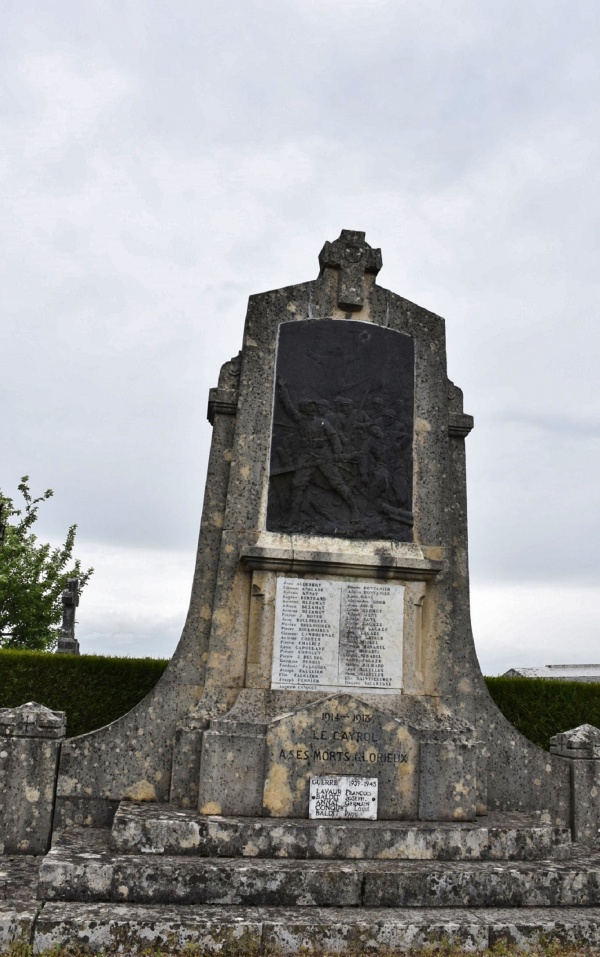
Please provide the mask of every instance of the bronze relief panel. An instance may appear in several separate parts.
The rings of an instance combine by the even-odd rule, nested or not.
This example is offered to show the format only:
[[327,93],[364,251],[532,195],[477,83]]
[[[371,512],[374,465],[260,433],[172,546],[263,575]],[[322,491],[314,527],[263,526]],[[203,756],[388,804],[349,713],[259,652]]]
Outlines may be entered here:
[[267,521],[267,530],[355,538],[380,538],[398,541],[412,541],[412,450],[414,403],[414,340],[408,335],[360,321],[344,320],[304,320],[282,324],[279,335],[272,430]]

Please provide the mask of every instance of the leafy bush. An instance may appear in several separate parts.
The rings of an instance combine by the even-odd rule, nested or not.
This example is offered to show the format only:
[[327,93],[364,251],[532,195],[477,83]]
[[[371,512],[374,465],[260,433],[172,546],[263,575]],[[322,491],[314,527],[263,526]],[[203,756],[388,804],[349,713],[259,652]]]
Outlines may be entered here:
[[[165,659],[58,655],[30,651],[0,650],[0,707],[14,707],[30,700],[67,713],[67,732],[70,737],[96,729],[127,713],[153,689],[168,664]],[[567,682],[525,678],[491,677],[485,679],[492,698],[507,718],[525,737],[547,750],[551,736],[584,723],[600,726],[600,683]]]
[[554,735],[587,723],[600,727],[600,683],[594,683],[513,677],[490,677],[485,679],[492,698],[509,721],[526,737],[545,750],[549,750],[549,739]]
[[168,664],[165,659],[109,657],[87,655],[75,656],[63,654],[57,655],[34,651],[0,650],[0,707],[16,707],[32,699],[54,710],[65,711],[67,716],[67,733],[69,737],[88,732],[107,724],[131,710],[156,684]]

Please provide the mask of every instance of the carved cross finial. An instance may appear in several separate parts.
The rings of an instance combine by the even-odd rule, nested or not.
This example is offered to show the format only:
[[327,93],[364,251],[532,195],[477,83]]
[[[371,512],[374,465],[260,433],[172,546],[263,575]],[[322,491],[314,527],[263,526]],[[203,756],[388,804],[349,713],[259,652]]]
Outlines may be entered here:
[[381,250],[372,248],[365,240],[365,233],[360,231],[342,230],[339,238],[333,242],[326,242],[319,256],[319,262],[322,270],[326,267],[339,268],[338,297],[338,304],[340,308],[348,310],[361,310],[364,300],[364,273],[377,274],[382,266]]

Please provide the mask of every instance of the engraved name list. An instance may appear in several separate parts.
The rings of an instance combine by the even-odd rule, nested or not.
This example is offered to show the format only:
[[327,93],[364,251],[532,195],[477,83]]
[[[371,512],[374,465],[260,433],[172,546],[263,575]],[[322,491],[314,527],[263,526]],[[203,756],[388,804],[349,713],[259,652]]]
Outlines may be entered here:
[[402,654],[404,586],[396,584],[375,584],[359,582],[341,582],[279,578],[277,582],[272,688],[282,689],[339,691],[350,688],[395,693],[402,688]]

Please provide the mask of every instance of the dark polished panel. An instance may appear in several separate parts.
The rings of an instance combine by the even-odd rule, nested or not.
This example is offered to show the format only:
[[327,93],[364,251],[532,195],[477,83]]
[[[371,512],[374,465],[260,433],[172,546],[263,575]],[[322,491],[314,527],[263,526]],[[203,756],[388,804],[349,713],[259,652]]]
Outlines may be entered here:
[[291,321],[280,326],[277,361],[266,530],[360,538],[382,538],[397,541],[412,541],[412,447],[414,391],[414,342],[410,336],[362,321],[330,320]]

